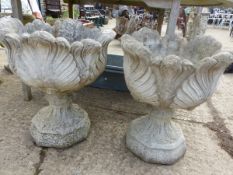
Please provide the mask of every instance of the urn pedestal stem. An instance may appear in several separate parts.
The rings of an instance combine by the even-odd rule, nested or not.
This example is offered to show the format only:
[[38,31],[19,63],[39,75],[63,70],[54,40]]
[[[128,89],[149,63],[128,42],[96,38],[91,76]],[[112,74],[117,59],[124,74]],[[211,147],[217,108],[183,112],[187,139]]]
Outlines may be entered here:
[[128,148],[135,154],[142,159],[147,162],[153,163],[168,164],[172,164],[174,163],[183,156],[186,150],[185,140],[182,131],[178,125],[172,121],[171,116],[172,118],[173,112],[171,109],[161,109],[157,108],[152,110],[149,114],[140,118],[136,119],[132,121],[128,129],[126,137],[126,143]]
[[38,146],[62,148],[71,146],[72,145],[83,140],[87,137],[90,126],[90,122],[87,113],[77,105],[72,103],[71,97],[66,94],[52,93],[54,94],[47,94],[46,97],[49,102],[49,106],[43,108],[36,114],[32,120],[31,126],[30,131],[31,129],[31,134],[35,142]]

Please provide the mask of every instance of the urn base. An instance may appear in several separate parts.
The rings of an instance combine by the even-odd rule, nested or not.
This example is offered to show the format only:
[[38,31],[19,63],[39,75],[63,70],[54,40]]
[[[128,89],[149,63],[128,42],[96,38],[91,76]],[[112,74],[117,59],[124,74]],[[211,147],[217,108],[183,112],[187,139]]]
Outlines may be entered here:
[[53,106],[49,106],[42,109],[36,114],[32,120],[30,131],[35,143],[39,146],[45,147],[64,148],[68,147],[83,140],[87,138],[90,127],[90,121],[86,112],[77,105],[73,104],[65,108],[61,108]]
[[172,164],[179,160],[184,154],[186,150],[186,146],[184,137],[182,132],[178,125],[171,121],[171,119],[164,116],[163,112],[159,111],[156,115],[160,117],[153,116],[155,112],[132,121],[128,129],[126,137],[126,145],[132,152],[143,160],[150,163],[154,163],[163,164],[167,165]]

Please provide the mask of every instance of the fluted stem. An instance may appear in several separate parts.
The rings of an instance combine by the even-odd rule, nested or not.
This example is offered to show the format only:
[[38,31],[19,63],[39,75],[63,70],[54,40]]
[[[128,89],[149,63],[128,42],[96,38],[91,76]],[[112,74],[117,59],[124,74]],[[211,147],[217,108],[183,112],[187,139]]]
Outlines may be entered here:
[[49,102],[49,106],[43,108],[36,114],[32,120],[31,129],[31,134],[33,138],[37,145],[47,147],[51,147],[62,148],[70,146],[80,141],[81,141],[87,137],[90,126],[90,122],[87,113],[77,105],[72,103],[71,97],[67,94],[51,93],[46,95],[46,97]]
[[171,164],[178,160],[178,159],[184,155],[186,149],[184,137],[182,132],[178,125],[171,120],[172,118],[173,112],[171,109],[167,109],[155,108],[147,115],[132,121],[127,132],[126,140],[127,146],[130,150],[145,161],[153,163]]

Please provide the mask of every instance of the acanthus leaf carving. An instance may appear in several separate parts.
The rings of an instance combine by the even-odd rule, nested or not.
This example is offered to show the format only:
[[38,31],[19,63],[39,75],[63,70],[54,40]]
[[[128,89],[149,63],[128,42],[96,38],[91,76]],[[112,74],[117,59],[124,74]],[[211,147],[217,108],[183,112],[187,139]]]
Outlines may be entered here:
[[19,36],[17,34],[13,33],[8,33],[10,34],[6,34],[3,40],[1,41],[3,44],[7,49],[6,52],[7,50],[8,60],[9,66],[12,72],[16,73],[15,59],[19,56],[19,54],[21,51],[21,40]]
[[[4,17],[0,18],[0,42],[7,48],[7,52],[8,62],[10,68],[12,72],[13,72],[17,71],[15,69],[13,56],[16,54],[15,49],[14,50],[10,50],[16,47],[17,49],[19,46],[19,45],[18,41],[12,41],[9,37],[8,40],[4,37],[9,34],[17,34],[22,35],[25,31],[25,29],[23,25],[19,19],[10,17],[8,16],[9,17]],[[18,37],[17,40],[19,39]]]
[[192,109],[206,101],[214,92],[216,88],[218,81],[220,77],[223,73],[228,65],[232,62],[233,58],[231,54],[226,52],[222,52],[218,54],[204,59],[203,59],[198,66],[194,74],[193,74],[184,82],[182,86],[178,91],[173,103],[171,106],[173,107],[187,109]]
[[160,105],[164,107],[169,107],[170,105],[173,101],[173,99],[176,95],[177,90],[180,86],[181,83],[185,80],[193,73],[194,69],[194,67],[192,63],[188,60],[182,59],[177,56],[173,55],[169,55],[163,59],[159,65],[159,70],[157,74],[159,78],[160,82],[158,86],[159,86],[160,90]]
[[[79,76],[79,71],[76,67],[75,61],[73,60],[73,56],[69,53],[70,47],[68,42],[63,38],[55,38],[50,34],[41,30],[40,32],[35,32],[30,35],[27,34],[23,35],[20,41],[20,52],[18,52],[14,58],[16,70],[16,74],[26,83],[31,86],[37,87],[43,89],[55,89],[62,92],[67,90],[74,89],[78,84],[80,79]],[[11,37],[11,41],[17,41],[15,37]]]
[[53,28],[49,25],[51,24],[45,23],[42,21],[38,19],[36,19],[31,23],[27,23],[25,26],[25,31],[26,29],[27,33],[31,33],[30,34],[36,31],[45,31],[52,34],[53,32]]
[[174,108],[192,109],[204,102],[212,95],[217,85],[218,80],[228,65],[233,62],[232,54],[225,52],[220,52],[221,44],[214,39],[208,36],[198,37],[190,42],[186,42],[185,40],[178,37],[171,39],[167,37],[161,38],[151,30],[143,28],[131,36],[125,35],[121,38],[124,55],[124,68],[127,85],[132,95],[137,100],[152,105],[152,110],[146,115],[132,121],[129,126],[126,137],[126,143],[128,148],[135,154],[145,161],[153,163],[172,164],[181,158],[184,154],[186,150],[185,140],[182,132],[178,125],[171,121],[174,114]]
[[158,97],[157,92],[157,88],[155,75],[153,74],[152,69],[149,65],[150,64],[151,56],[150,51],[145,48],[142,44],[137,41],[133,39],[128,35],[124,35],[122,39],[122,43],[123,49],[125,53],[124,64],[124,69],[125,79],[128,87],[133,97],[138,100],[152,105],[159,105]]
[[[58,22],[53,28],[43,22],[36,20],[32,24],[28,24],[27,27],[23,28],[24,32],[11,31],[7,36],[5,33],[0,34],[8,51],[14,72],[28,85],[41,89],[45,92],[50,105],[43,108],[36,114],[32,120],[30,131],[33,138],[37,145],[41,146],[61,148],[68,147],[76,143],[81,141],[87,137],[90,126],[90,122],[87,113],[76,104],[72,104],[70,92],[74,90],[78,90],[86,85],[91,83],[104,71],[107,57],[107,47],[109,43],[114,37],[114,35],[107,36],[98,29],[87,29],[78,22],[74,20],[66,20]],[[15,24],[13,18],[9,18],[9,26]]]

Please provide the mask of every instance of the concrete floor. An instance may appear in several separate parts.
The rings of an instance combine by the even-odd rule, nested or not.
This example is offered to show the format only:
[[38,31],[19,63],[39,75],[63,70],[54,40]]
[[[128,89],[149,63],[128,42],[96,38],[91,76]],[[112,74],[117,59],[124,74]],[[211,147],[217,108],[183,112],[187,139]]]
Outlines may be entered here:
[[[180,110],[177,111],[174,120],[180,124],[186,138],[187,146],[187,151],[184,157],[174,165],[168,166],[157,165],[145,163],[132,154],[125,146],[125,135],[128,124],[134,119],[145,114],[148,109],[146,105],[137,102],[133,100],[129,93],[125,93],[88,87],[78,92],[73,94],[74,103],[77,103],[88,112],[91,122],[91,128],[89,136],[85,141],[67,149],[51,149],[41,148],[34,145],[30,136],[29,131],[30,122],[33,116],[43,107],[47,105],[44,95],[37,89],[33,89],[33,100],[29,102],[23,101],[21,90],[21,84],[18,78],[5,72],[2,68],[6,61],[4,51],[0,49],[0,79],[2,82],[0,85],[0,175],[153,175],[157,174],[162,175],[233,175],[233,169],[233,75],[229,74],[223,76],[218,88],[212,99],[202,105],[191,112]],[[232,40],[228,36],[228,31],[216,29],[210,29],[206,33],[217,37],[223,44],[224,50],[233,50]],[[110,47],[108,52],[115,51],[114,47],[120,47],[116,45]],[[228,41],[231,45],[227,45]]]

